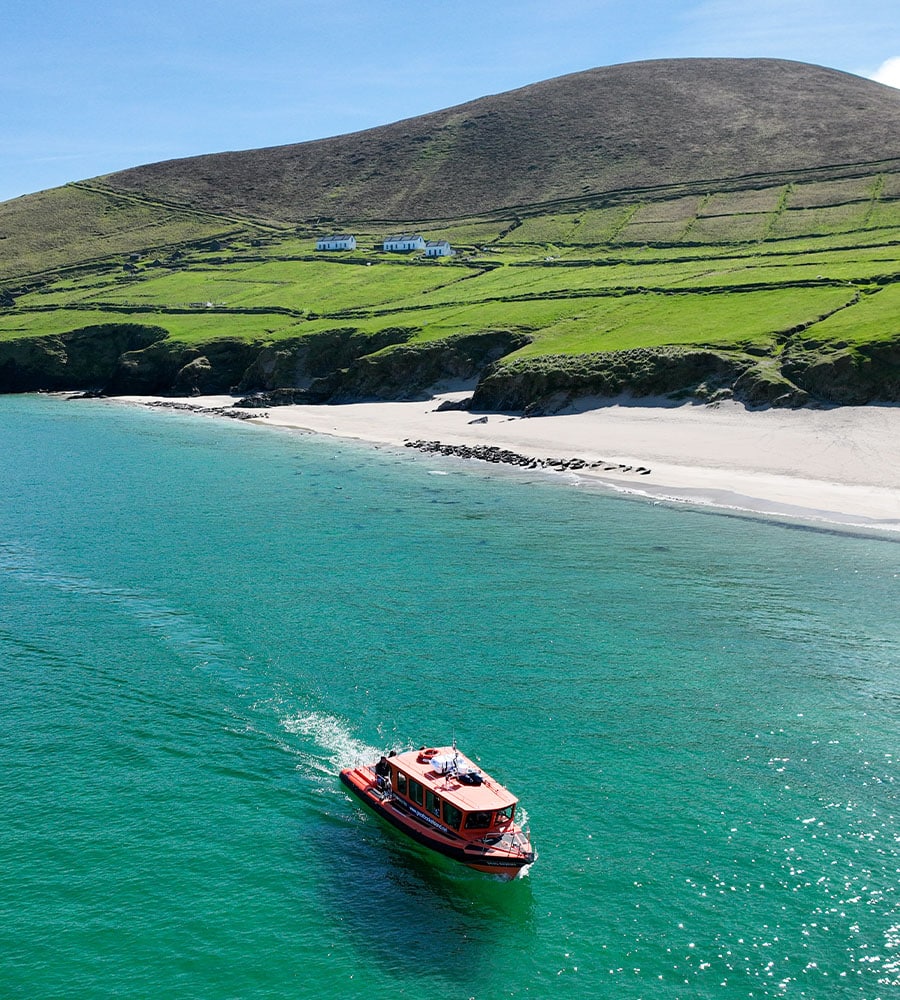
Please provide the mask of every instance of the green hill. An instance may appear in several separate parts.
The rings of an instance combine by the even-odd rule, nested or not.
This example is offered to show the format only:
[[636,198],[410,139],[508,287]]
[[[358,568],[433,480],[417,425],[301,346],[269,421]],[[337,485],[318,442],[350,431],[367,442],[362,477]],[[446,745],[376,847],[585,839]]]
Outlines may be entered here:
[[[324,400],[415,395],[444,378],[479,378],[475,406],[553,409],[577,395],[684,392],[708,398],[734,394],[752,404],[900,400],[900,92],[838,71],[774,60],[670,60],[594,69],[362,133],[287,147],[203,156],[142,167],[0,204],[0,391],[74,387],[119,392],[291,390],[278,397]],[[459,253],[441,262],[382,253],[380,239],[399,227],[450,240]],[[315,236],[339,227],[356,233],[359,249],[348,253],[315,253]]]

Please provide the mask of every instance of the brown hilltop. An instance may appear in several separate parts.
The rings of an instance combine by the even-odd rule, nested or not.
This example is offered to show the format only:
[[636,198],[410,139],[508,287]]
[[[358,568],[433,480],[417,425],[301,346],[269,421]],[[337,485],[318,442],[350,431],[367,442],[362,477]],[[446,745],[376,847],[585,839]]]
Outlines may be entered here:
[[109,186],[218,212],[238,212],[288,221],[449,218],[616,191],[710,181],[719,191],[744,177],[867,163],[900,156],[900,91],[842,72],[795,62],[766,59],[677,59],[624,64],[576,73],[366,131],[299,144],[199,156],[133,168],[103,178]]

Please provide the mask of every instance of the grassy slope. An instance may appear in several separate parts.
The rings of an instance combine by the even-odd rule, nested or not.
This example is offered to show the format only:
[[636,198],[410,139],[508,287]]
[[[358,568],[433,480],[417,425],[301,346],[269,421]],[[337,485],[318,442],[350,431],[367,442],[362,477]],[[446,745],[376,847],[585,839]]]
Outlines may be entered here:
[[216,215],[125,193],[116,193],[87,184],[72,184],[0,203],[0,274],[4,283],[14,283],[29,276],[56,272],[88,263],[97,263],[119,254],[155,255],[183,245],[215,239],[232,239],[240,235],[270,233],[274,227],[259,222],[221,214]]
[[[59,333],[98,323],[143,321],[166,328],[174,339],[194,344],[227,336],[251,341],[276,340],[348,325],[370,334],[394,325],[415,328],[417,341],[494,328],[524,330],[533,340],[518,355],[572,354],[674,344],[777,353],[787,336],[800,334],[823,344],[859,344],[898,336],[895,282],[900,280],[900,173],[880,173],[872,177],[764,188],[621,207],[534,215],[515,227],[509,218],[470,220],[428,230],[428,236],[479,237],[452,260],[437,262],[385,255],[376,250],[376,232],[360,233],[360,247],[354,254],[315,254],[313,237],[239,229],[230,219],[232,238],[220,221],[161,217],[151,226],[148,207],[130,204],[109,216],[117,225],[108,240],[125,250],[78,272],[47,276],[0,313],[0,338]],[[224,243],[213,250],[183,243],[180,255],[164,267],[146,253],[126,272],[135,234],[160,233],[166,246],[174,246],[188,224],[192,243],[216,233]],[[67,187],[59,194],[65,201],[96,197],[92,192]],[[657,243],[646,243],[647,226],[656,226]],[[716,242],[703,227],[714,218]],[[750,227],[758,237],[746,242]]]
[[[174,341],[198,345],[223,337],[262,343],[348,326],[370,335],[394,326],[413,330],[414,342],[491,329],[520,330],[532,339],[519,358],[671,345],[702,346],[776,358],[798,338],[823,350],[848,351],[900,336],[896,294],[900,274],[900,97],[889,88],[816,67],[766,60],[680,60],[606,67],[353,136],[287,147],[158,164],[0,204],[0,290],[13,294],[14,305],[0,306],[0,340],[62,333],[92,325],[141,322],[165,328]],[[449,238],[461,253],[441,262],[383,255],[376,248],[397,221],[432,238]],[[360,249],[351,254],[315,254],[314,237],[336,224],[356,233]]]

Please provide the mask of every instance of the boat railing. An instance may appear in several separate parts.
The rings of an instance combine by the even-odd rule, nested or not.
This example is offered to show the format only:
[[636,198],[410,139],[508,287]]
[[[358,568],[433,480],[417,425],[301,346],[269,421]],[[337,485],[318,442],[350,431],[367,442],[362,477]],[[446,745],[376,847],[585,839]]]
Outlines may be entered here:
[[[485,850],[501,848],[511,855],[527,858],[531,851],[523,846],[515,834],[504,833],[500,835],[488,834],[476,840],[470,841],[473,846],[478,846]],[[526,844],[530,849],[530,840],[526,837]]]

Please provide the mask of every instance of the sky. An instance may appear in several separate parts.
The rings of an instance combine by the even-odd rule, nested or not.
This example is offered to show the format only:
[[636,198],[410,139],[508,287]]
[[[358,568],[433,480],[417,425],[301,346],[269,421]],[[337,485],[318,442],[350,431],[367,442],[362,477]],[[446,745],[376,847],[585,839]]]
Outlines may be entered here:
[[868,5],[841,0],[297,0],[157,0],[152,4],[79,0],[6,0],[0,66],[0,201],[136,165],[190,155],[299,142],[369,128],[588,68],[647,59],[694,57],[777,57],[828,66],[900,88],[900,14],[895,0]]

